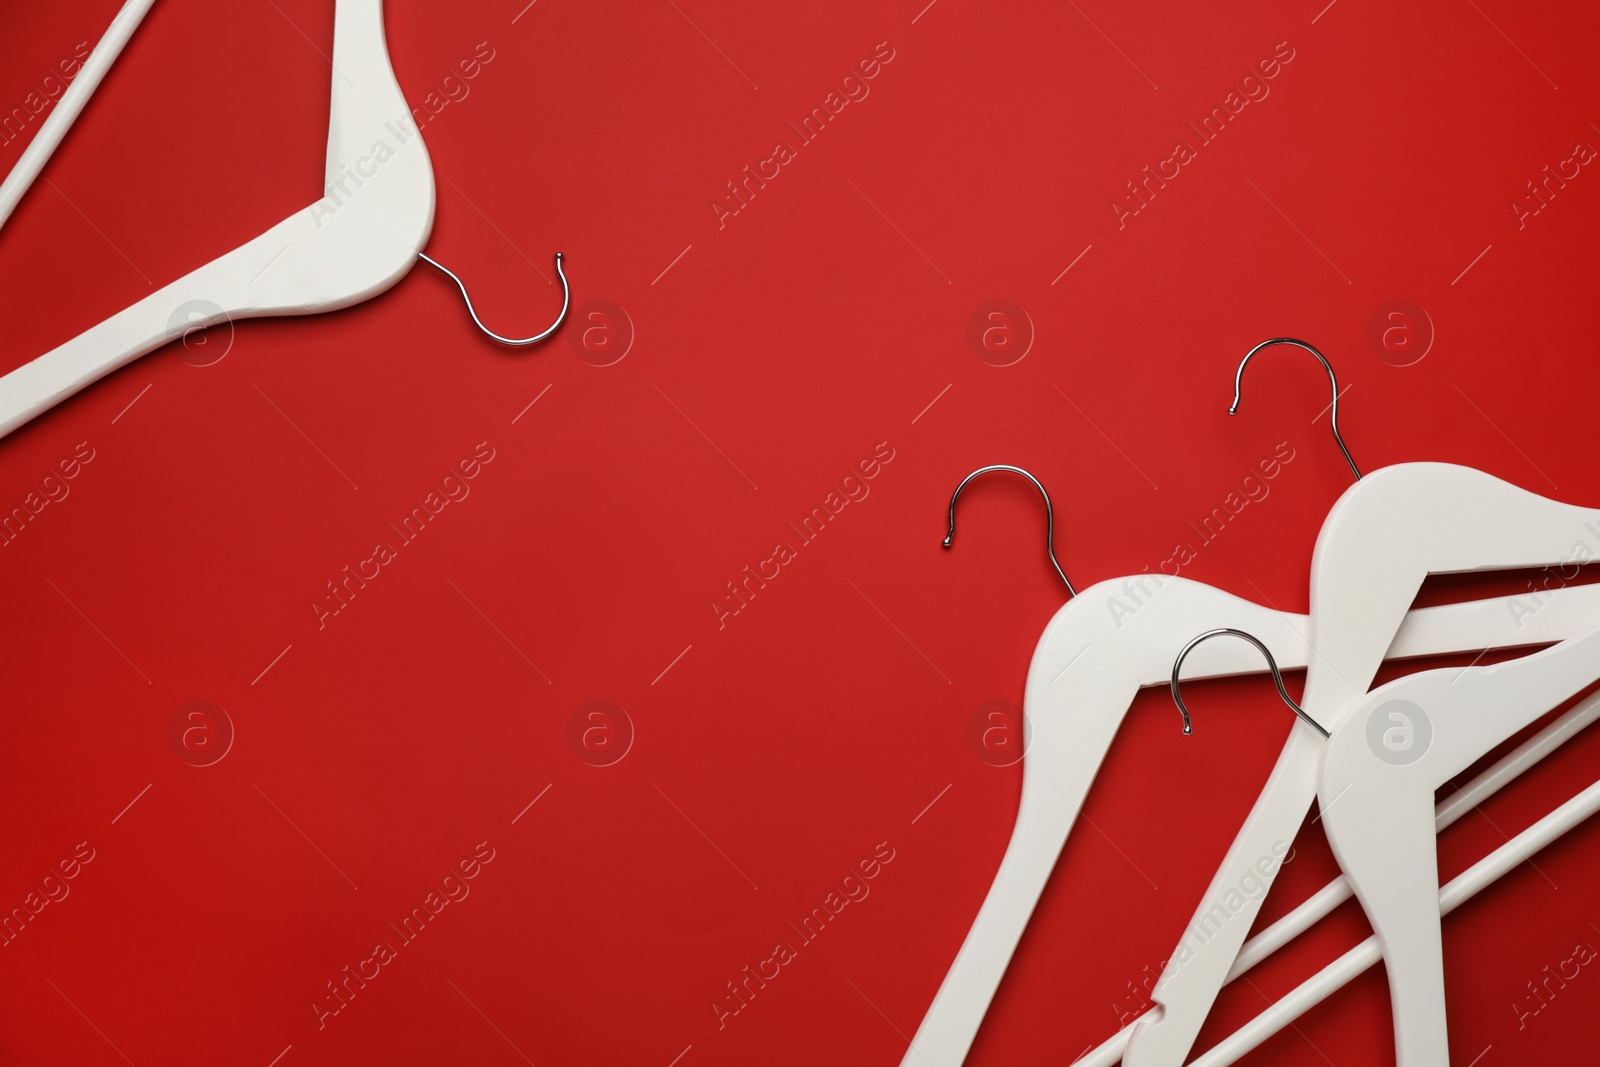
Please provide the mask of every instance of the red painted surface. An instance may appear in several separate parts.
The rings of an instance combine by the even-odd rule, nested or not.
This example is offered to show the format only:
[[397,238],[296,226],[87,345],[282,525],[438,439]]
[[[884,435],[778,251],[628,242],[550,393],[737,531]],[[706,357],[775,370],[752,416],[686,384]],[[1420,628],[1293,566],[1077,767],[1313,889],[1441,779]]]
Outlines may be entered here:
[[[1190,542],[1186,576],[1302,611],[1312,540],[1349,475],[1327,435],[1321,372],[1287,350],[1260,362],[1240,417],[1225,417],[1233,365],[1251,343],[1286,332],[1322,345],[1347,385],[1342,426],[1359,463],[1450,459],[1574,503],[1600,501],[1591,437],[1600,175],[1573,159],[1600,147],[1595,11],[1429,2],[1401,12],[1348,0],[1175,12],[1164,6],[832,2],[795,10],[717,3],[396,3],[386,13],[394,67],[423,124],[441,190],[431,253],[463,274],[496,329],[541,329],[556,306],[549,256],[564,250],[581,312],[545,347],[512,353],[477,336],[444,278],[418,270],[381,298],[333,316],[239,324],[143,359],[0,442],[0,507],[48,499],[0,552],[7,751],[0,783],[0,908],[46,902],[0,950],[0,1062],[646,1064],[897,1063],[983,896],[1008,837],[1021,773],[976,758],[967,723],[987,701],[1019,701],[1035,639],[1063,596],[1042,556],[1038,502],[1021,482],[972,489],[957,552],[940,552],[945,502],[961,474],[993,461],[1029,466],[1055,494],[1063,566],[1080,583],[1156,567]],[[333,23],[328,0],[222,5],[166,0],[152,13],[0,238],[1,361],[12,368],[311,202],[319,193]],[[1110,755],[969,1062],[1062,1064],[1110,1034],[1178,936],[1291,725],[1260,679],[1195,687],[1196,735],[1185,739],[1164,693],[1144,695]],[[1557,1062],[1587,1055],[1600,981],[1587,970],[1536,1002],[1526,987],[1600,937],[1600,840],[1586,825],[1447,920],[1453,1051],[1461,1064]],[[1385,1063],[1392,1057],[1386,987],[1374,972],[1262,1049],[1251,1064]],[[1441,851],[1452,874],[1593,780],[1600,742],[1591,731],[1448,834]],[[11,10],[0,43],[0,107],[18,107],[118,6],[101,0]],[[1365,933],[1350,907],[1222,1000],[1202,1043],[1214,1041]],[[712,1003],[865,863],[866,890],[721,1027]],[[1210,544],[1190,529],[1281,446],[1294,456]],[[1334,870],[1312,826],[1265,910],[1279,915]],[[768,575],[735,615],[712,608],[747,568]],[[433,494],[438,509],[413,542],[390,527]],[[793,528],[830,499],[838,510],[809,541]],[[370,976],[341,1002],[324,998],[347,968]],[[1471,592],[1524,590],[1521,576],[1457,584]],[[1188,125],[1234,105],[1212,141]],[[347,566],[374,576],[328,600]],[[413,940],[396,928],[435,905]],[[833,105],[812,141],[796,129]]]

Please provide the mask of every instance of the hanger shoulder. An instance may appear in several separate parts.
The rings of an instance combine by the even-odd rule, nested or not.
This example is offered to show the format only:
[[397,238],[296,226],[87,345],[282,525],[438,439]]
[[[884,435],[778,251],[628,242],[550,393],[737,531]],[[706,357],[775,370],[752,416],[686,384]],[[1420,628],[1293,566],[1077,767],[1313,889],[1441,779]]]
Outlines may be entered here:
[[[1263,634],[1278,663],[1291,669],[1306,665],[1305,616],[1280,613],[1185,578],[1141,576],[1098,583],[1061,608],[1043,631],[1030,663],[1024,709],[1033,733],[1024,761],[1022,797],[1007,849],[979,912],[907,1052],[905,1067],[962,1063],[1075,822],[1075,818],[1139,688],[1168,682],[1173,657],[1192,636],[1218,621]],[[1556,590],[1537,612],[1520,615],[1513,597],[1416,610],[1404,618],[1390,655],[1419,656],[1478,649],[1488,644],[1538,643],[1570,636],[1600,613],[1600,586]],[[1264,664],[1253,648],[1237,642],[1213,642],[1199,647],[1185,666],[1186,677],[1218,677],[1262,672]],[[1298,828],[1274,835],[1264,824],[1265,848],[1235,844],[1258,878],[1254,860]],[[1197,1005],[1196,1034],[1215,995],[1210,976],[1188,1000]],[[1220,989],[1239,947],[1222,950],[1214,989]],[[1315,751],[1307,757],[1305,808],[1315,790]],[[1235,924],[1240,945],[1254,918],[1254,910]]]
[[[1332,509],[1319,534],[1313,559],[1310,597],[1314,648],[1301,704],[1321,725],[1332,730],[1363,699],[1384,657],[1401,640],[1403,627],[1420,613],[1407,613],[1427,574],[1555,565],[1600,555],[1600,512],[1549,500],[1469,467],[1440,463],[1410,463],[1376,470],[1349,488]],[[1246,899],[1236,922],[1197,944],[1185,942],[1196,958],[1159,981],[1152,998],[1164,1009],[1141,1020],[1130,1041],[1125,1067],[1181,1067],[1225,979],[1249,926],[1277,871],[1274,867],[1262,879],[1261,897]],[[1297,726],[1256,805],[1196,913],[1196,924],[1215,908],[1215,894],[1242,883],[1266,849],[1279,840],[1292,842],[1316,793],[1320,744]],[[1505,598],[1513,614],[1499,621],[1478,609],[1454,604],[1450,613],[1428,614],[1415,636],[1463,637],[1469,624],[1484,624],[1509,644],[1527,644],[1534,631],[1569,637],[1582,615],[1577,609],[1593,594],[1568,588],[1546,605],[1554,614],[1529,620],[1516,612],[1515,598]],[[1501,642],[1487,640],[1470,647],[1488,647]]]
[[0,437],[102,377],[193,329],[239,318],[331,311],[352,305],[386,290],[409,271],[431,231],[436,203],[432,169],[420,135],[413,123],[387,57],[380,0],[340,0],[336,12],[326,196],[255,238],[177,280],[0,379]]
[[[1289,663],[1303,664],[1306,645],[1294,623],[1304,626],[1304,616],[1286,616],[1190,580],[1145,575],[1091,586],[1060,608],[1043,632],[1030,664],[1023,707],[1031,734],[1023,765],[1022,797],[1006,852],[977,916],[905,1055],[905,1067],[958,1067],[965,1058],[1119,727],[1141,686],[1166,683],[1179,648],[1220,611],[1240,625],[1261,630]],[[1206,657],[1196,656],[1196,674],[1213,676],[1258,672],[1265,666],[1254,651],[1220,645]]]
[[[1230,627],[1250,632],[1264,643],[1282,669],[1304,668],[1309,652],[1307,616],[1274,610],[1203,583],[1183,578],[1147,574],[1098,584],[1083,591],[1072,603],[1083,602],[1082,615],[1092,622],[1087,635],[1116,647],[1141,686],[1168,684],[1177,653],[1197,634],[1216,627]],[[1184,667],[1185,678],[1210,678],[1259,673],[1266,667],[1257,650],[1237,642],[1212,642],[1196,648]]]
[[1589,558],[1600,555],[1600,511],[1547,499],[1471,467],[1432,462],[1398,464],[1375,471],[1348,489],[1331,510],[1320,531],[1313,554],[1310,602],[1320,660],[1311,664],[1303,706],[1324,725],[1331,728],[1333,715],[1351,709],[1365,694],[1397,629],[1427,575],[1566,564],[1587,544]]
[[1019,806],[1006,851],[978,913],[905,1054],[904,1067],[958,1067],[963,1062],[1068,837],[1092,781],[1139,686],[1117,650],[1105,642],[1086,639],[1094,624],[1084,617],[1099,607],[1079,596],[1062,607],[1043,632],[1030,665],[1023,710],[1030,727]]
[[1600,626],[1528,657],[1491,666],[1429,671],[1400,679],[1374,691],[1326,744],[1319,793],[1328,840],[1376,933],[1388,971],[1401,1067],[1448,1067],[1434,812],[1435,791],[1494,747],[1600,677]]

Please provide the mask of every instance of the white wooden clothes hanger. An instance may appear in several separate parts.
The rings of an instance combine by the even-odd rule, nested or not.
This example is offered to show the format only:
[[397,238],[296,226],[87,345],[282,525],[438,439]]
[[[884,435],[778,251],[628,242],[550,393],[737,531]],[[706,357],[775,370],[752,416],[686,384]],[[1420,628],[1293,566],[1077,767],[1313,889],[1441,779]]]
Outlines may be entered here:
[[1530,656],[1494,665],[1420,672],[1379,687],[1348,717],[1325,746],[1318,796],[1328,841],[1372,926],[1384,959],[1392,1005],[1399,1067],[1449,1067],[1436,833],[1431,816],[1435,791],[1497,745],[1600,678],[1600,626]]
[[[1377,936],[1372,936],[1299,986],[1206,1053],[1192,1061],[1189,1067],[1229,1067],[1383,958]],[[1439,914],[1449,914],[1488,885],[1516,869],[1557,838],[1600,811],[1600,782],[1596,782],[1455,878],[1438,892]],[[1075,1062],[1074,1067],[1090,1067],[1090,1056]]]
[[[1236,375],[1235,411],[1243,370],[1252,356],[1271,344],[1293,344],[1315,355],[1326,369],[1336,394],[1331,414],[1334,437],[1359,480],[1342,495],[1323,524],[1313,553],[1310,595],[1311,640],[1318,653],[1309,665],[1302,708],[1326,728],[1334,730],[1365,696],[1395,631],[1428,574],[1564,565],[1600,528],[1600,512],[1548,500],[1478,470],[1445,463],[1399,463],[1361,478],[1337,430],[1337,385],[1327,359],[1308,343],[1280,337],[1258,345],[1247,354]],[[1201,941],[1187,931],[1203,929],[1206,913],[1246,874],[1257,876],[1269,889],[1277,870],[1257,871],[1256,862],[1276,842],[1293,841],[1316,792],[1324,738],[1314,730],[1298,724],[1151,996],[1156,1006],[1135,1025],[1124,1059],[1126,1067],[1181,1067],[1234,962],[1267,892],[1252,895],[1213,936]]]
[[[1600,719],[1600,692],[1581,701],[1438,805],[1435,812],[1435,830],[1440,833],[1595,721]],[[1191,1064],[1218,1067],[1232,1063],[1348,982],[1380,958],[1373,940],[1370,960],[1363,953],[1342,959]],[[1588,789],[1593,805],[1579,797],[1513,840],[1513,844],[1486,858],[1440,892],[1441,911],[1445,913],[1522,862],[1532,852],[1600,808],[1600,787]],[[1231,983],[1327,916],[1353,895],[1348,880],[1341,875],[1245,944],[1225,980]],[[1072,1063],[1072,1067],[1111,1067],[1121,1061],[1136,1021]]]
[[[395,78],[384,38],[381,0],[340,0],[336,3],[331,102],[324,197],[241,246],[155,292],[62,345],[0,378],[0,437],[116,369],[190,331],[245,317],[305,314],[337,310],[376,296],[397,282],[420,259],[446,273],[466,293],[460,279],[421,251],[432,230],[436,192],[428,154]],[[548,329],[526,339],[510,339],[486,330],[467,298],[468,311],[479,328],[501,344],[526,345],[548,338],[566,317],[570,295],[559,251],[554,258],[564,294],[560,315]]]
[[[1319,796],[1324,799],[1325,821],[1353,795],[1364,789],[1367,802],[1357,819],[1339,818],[1357,829],[1369,869],[1356,893],[1375,892],[1392,905],[1395,885],[1419,907],[1397,925],[1406,944],[1394,953],[1379,933],[1357,947],[1194,1062],[1190,1067],[1229,1065],[1378,960],[1388,961],[1398,1026],[1402,986],[1415,994],[1418,976],[1389,960],[1410,949],[1411,963],[1427,963],[1426,928],[1438,934],[1438,919],[1600,809],[1600,781],[1594,784],[1440,889],[1434,843],[1415,832],[1433,798],[1435,777],[1444,771],[1439,740],[1444,731],[1455,731],[1457,772],[1489,748],[1540,716],[1540,709],[1568,698],[1600,676],[1600,631],[1599,627],[1521,660],[1490,667],[1428,671],[1400,679],[1373,692],[1328,741]],[[1530,744],[1541,749],[1535,760],[1563,743],[1600,713],[1600,692],[1595,692],[1441,805],[1428,834],[1447,826],[1446,807],[1458,817],[1527,768]],[[1225,634],[1247,639],[1263,650],[1283,702],[1303,718],[1306,714],[1287,694],[1271,655],[1249,634],[1219,628],[1194,639],[1174,666],[1172,696],[1189,723],[1177,681],[1183,657],[1205,640]],[[1443,1026],[1442,961],[1434,951],[1430,976],[1437,991],[1439,1029],[1417,1041],[1427,1064],[1448,1064]],[[1329,759],[1354,769],[1354,774],[1329,773]],[[1403,828],[1398,836],[1387,833],[1397,810]],[[1372,857],[1400,864],[1381,874]],[[1397,770],[1409,786],[1389,791]],[[1411,920],[1423,916],[1421,938]],[[1426,701],[1434,716],[1420,709],[1418,701]],[[1087,1067],[1095,1054],[1074,1062]],[[1474,687],[1473,677],[1493,680]],[[1482,718],[1499,725],[1481,729]],[[1528,673],[1546,672],[1530,683]],[[1398,807],[1388,805],[1403,795]]]
[[[1022,794],[1013,833],[985,901],[902,1060],[903,1066],[955,1067],[963,1062],[1100,765],[1139,688],[1169,682],[1174,657],[1198,629],[1227,621],[1238,628],[1252,627],[1282,664],[1305,665],[1310,657],[1306,617],[1277,612],[1188,579],[1144,574],[1099,583],[1076,595],[1056,613],[1042,634],[1029,667],[1023,709],[1033,731],[1023,762]],[[1419,609],[1406,614],[1386,654],[1395,658],[1478,650],[1488,645],[1541,644],[1573,635],[1600,617],[1600,586],[1556,590],[1538,613],[1518,621],[1508,598]],[[1247,648],[1212,644],[1197,651],[1192,677],[1217,677],[1260,672],[1261,662]],[[1046,500],[1047,555],[1070,593],[1074,592],[1053,553],[1053,507],[1040,481],[1019,467],[983,467],[964,478],[950,499],[947,547],[953,542],[955,505],[963,488],[977,476],[998,470],[1027,477]]]

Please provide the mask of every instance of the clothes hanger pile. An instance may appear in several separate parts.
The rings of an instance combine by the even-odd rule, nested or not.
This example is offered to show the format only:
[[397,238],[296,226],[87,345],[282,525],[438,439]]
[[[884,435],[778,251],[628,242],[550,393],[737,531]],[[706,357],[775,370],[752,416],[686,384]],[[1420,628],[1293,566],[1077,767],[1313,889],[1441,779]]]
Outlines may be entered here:
[[[1187,579],[1146,574],[1103,582],[1075,594],[1048,545],[1051,562],[1073,596],[1044,629],[1029,669],[1023,709],[1034,730],[1024,763],[1022,796],[1010,842],[981,909],[901,1063],[953,1067],[963,1062],[1105,754],[1139,687],[1167,683],[1190,732],[1178,678],[1237,676],[1267,668],[1299,722],[1188,929],[1208,934],[1179,943],[1152,994],[1152,1010],[1074,1064],[1181,1067],[1219,990],[1356,895],[1376,934],[1194,1062],[1217,1067],[1234,1061],[1379,960],[1388,965],[1401,1066],[1448,1064],[1439,919],[1600,808],[1598,782],[1440,888],[1431,838],[1600,717],[1600,692],[1580,701],[1435,808],[1433,792],[1505,740],[1600,679],[1600,585],[1558,589],[1538,614],[1518,620],[1507,597],[1412,610],[1411,604],[1427,574],[1563,565],[1600,512],[1550,501],[1471,468],[1439,463],[1402,463],[1362,476],[1338,432],[1336,375],[1325,357],[1307,342],[1276,337],[1253,348],[1239,365],[1231,414],[1238,408],[1244,368],[1257,353],[1273,345],[1296,345],[1321,361],[1333,388],[1332,433],[1356,480],[1330,511],[1313,550],[1309,616],[1286,615]],[[1253,939],[1245,940],[1278,867],[1258,862],[1291,844],[1315,796],[1319,796],[1331,845],[1345,873]],[[1367,692],[1383,660],[1548,644],[1552,647],[1497,666],[1424,671]],[[951,498],[946,548],[953,542],[955,502],[968,481],[993,470],[1023,475],[1046,497],[1047,537],[1053,534],[1053,510],[1041,483],[1022,468],[995,465],[969,473]],[[1218,900],[1245,875],[1264,883],[1219,925],[1211,914]],[[1147,597],[1138,611],[1113,623],[1101,601],[1135,589]],[[1304,698],[1296,704],[1283,685],[1279,665],[1308,669]],[[1245,642],[1209,643],[1226,634]]]
[[[65,343],[0,378],[0,437],[105,375],[191,331],[242,318],[306,314],[338,310],[379,295],[400,280],[420,259],[454,280],[478,329],[500,344],[524,347],[545,340],[561,326],[571,302],[560,251],[553,258],[563,291],[561,312],[548,328],[527,338],[507,338],[489,330],[479,319],[460,277],[421,251],[431,233],[436,201],[430,159],[390,64],[383,28],[381,0],[336,0],[331,100],[324,197],[235,249],[167,285]],[[154,1],[128,0],[0,189],[0,226],[41,169]]]
[[[1375,929],[1372,936],[1193,1062],[1218,1067],[1234,1061],[1381,959],[1387,969],[1400,1067],[1447,1067],[1449,1061],[1441,918],[1600,809],[1599,781],[1441,887],[1434,838],[1600,717],[1600,693],[1587,695],[1441,804],[1434,791],[1544,716],[1600,681],[1600,585],[1555,589],[1534,616],[1518,616],[1509,596],[1414,610],[1411,606],[1427,575],[1563,565],[1600,520],[1600,511],[1545,499],[1472,468],[1443,463],[1403,463],[1362,475],[1338,430],[1339,387],[1328,359],[1304,340],[1272,338],[1251,349],[1238,366],[1231,414],[1237,411],[1245,367],[1268,346],[1297,346],[1321,361],[1333,389],[1330,429],[1356,481],[1331,508],[1311,553],[1309,614],[1289,615],[1189,579],[1149,573],[1105,580],[1077,592],[1055,556],[1052,500],[1039,480],[1020,466],[990,465],[969,473],[950,495],[946,549],[954,543],[956,502],[975,477],[1004,472],[1028,479],[1045,500],[1047,556],[1070,596],[1042,632],[1027,675],[1024,709],[1033,729],[1014,829],[991,888],[903,1059],[903,1066],[962,1064],[1119,727],[1140,688],[1167,683],[1190,733],[1179,680],[1268,673],[1298,722],[1187,929],[1209,933],[1180,941],[1152,994],[1153,1009],[1077,1062],[1086,1066],[1182,1067],[1220,990],[1354,896]],[[394,74],[384,37],[381,0],[337,0],[324,197],[259,235],[0,378],[0,437],[113,371],[193,330],[241,318],[333,311],[378,296],[424,261],[454,281],[477,328],[498,343],[522,347],[546,340],[561,326],[571,302],[561,252],[554,254],[564,300],[554,324],[531,337],[509,339],[484,326],[460,277],[423,252],[435,217],[432,164]],[[0,190],[2,227],[154,2],[128,0]],[[1292,843],[1315,798],[1342,875],[1254,938],[1246,939],[1279,866],[1260,863]],[[1371,688],[1384,660],[1549,645],[1498,665],[1423,671]],[[1247,878],[1263,886],[1214,924],[1216,902]],[[1283,667],[1308,671],[1301,701],[1288,695]],[[1139,611],[1117,615],[1101,607],[1132,592]]]

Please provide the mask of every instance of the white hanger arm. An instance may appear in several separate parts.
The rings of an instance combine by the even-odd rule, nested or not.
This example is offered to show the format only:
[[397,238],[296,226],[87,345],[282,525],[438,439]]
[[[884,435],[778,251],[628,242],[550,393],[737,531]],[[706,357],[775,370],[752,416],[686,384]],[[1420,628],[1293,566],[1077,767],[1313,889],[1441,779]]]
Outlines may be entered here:
[[17,204],[36,178],[153,4],[155,0],[126,0],[105,33],[80,68],[0,186],[0,228],[4,225]]
[[[1600,718],[1600,692],[1586,697],[1435,807],[1435,835],[1442,832]],[[1353,896],[1353,890],[1347,878],[1341,875],[1289,914],[1280,919],[1245,944],[1227,977],[1230,982],[1277,951]]]
[[[1194,634],[1210,626],[1228,625],[1256,633],[1286,670],[1307,664],[1306,616],[1279,613],[1187,579],[1147,575],[1096,584],[1062,607],[1043,632],[1030,666],[1024,703],[1033,738],[1024,762],[1022,797],[1010,842],[982,907],[903,1059],[904,1067],[960,1065],[967,1053],[1102,760],[1139,687],[1167,683],[1175,655]],[[1415,610],[1405,617],[1388,653],[1397,658],[1476,650],[1489,645],[1537,644],[1568,638],[1600,618],[1600,585],[1557,590],[1531,617],[1519,611],[1517,598],[1504,598]],[[1260,672],[1263,665],[1256,651],[1235,641],[1200,646],[1185,666],[1187,677],[1213,677]]]
[[[1600,512],[1545,499],[1472,468],[1440,463],[1409,463],[1383,468],[1368,475],[1345,492],[1323,524],[1313,557],[1310,597],[1313,641],[1319,654],[1310,662],[1302,708],[1326,728],[1332,730],[1365,696],[1395,631],[1428,574],[1553,566],[1600,555]],[[1249,897],[1221,928],[1202,938],[1191,932],[1207,930],[1206,917],[1244,876],[1260,878],[1269,888],[1277,869],[1259,870],[1256,863],[1280,841],[1292,842],[1315,796],[1323,744],[1315,730],[1297,722],[1264,789],[1235,840],[1152,995],[1163,1011],[1148,1013],[1135,1028],[1124,1060],[1128,1067],[1181,1067],[1234,962],[1267,893]],[[1586,558],[1575,551],[1588,545]]]
[[[1373,935],[1273,1004],[1239,1030],[1193,1061],[1189,1067],[1228,1067],[1384,958],[1378,938]],[[1439,914],[1447,915],[1501,877],[1521,867],[1529,858],[1600,811],[1600,782],[1596,782],[1488,855],[1442,888],[1438,895]],[[1080,1067],[1089,1065],[1086,1058]]]
[[[1435,831],[1444,830],[1591,724],[1600,718],[1600,692],[1585,698],[1438,805],[1435,811]],[[1226,979],[1229,984],[1299,936],[1354,895],[1347,879],[1341,875],[1245,943]],[[1131,1023],[1091,1051],[1073,1062],[1072,1067],[1111,1067],[1121,1061],[1135,1023]],[[1441,895],[1441,905],[1450,898],[1447,892]]]
[[1583,635],[1528,656],[1492,666],[1427,671],[1399,679],[1375,690],[1330,738],[1325,751],[1319,795],[1327,837],[1383,948],[1395,1023],[1399,1067],[1449,1067],[1436,836],[1431,817],[1435,791],[1485,753],[1600,677],[1600,626]]
[[168,285],[61,346],[0,378],[0,437],[103,376],[192,329],[244,317],[313,313],[343,308],[384,291],[410,270],[431,231],[435,206],[432,168],[390,65],[383,30],[381,0],[338,0],[335,17],[330,124],[325,174],[327,195],[249,242]]

